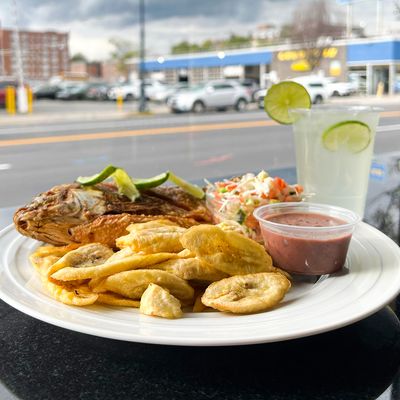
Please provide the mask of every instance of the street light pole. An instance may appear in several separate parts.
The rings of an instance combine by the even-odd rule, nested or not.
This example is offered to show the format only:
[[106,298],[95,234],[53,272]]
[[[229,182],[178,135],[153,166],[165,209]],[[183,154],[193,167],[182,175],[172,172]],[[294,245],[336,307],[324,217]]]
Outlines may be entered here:
[[17,98],[17,108],[20,113],[28,113],[28,101],[26,89],[24,85],[23,63],[20,39],[20,33],[18,23],[18,9],[17,0],[13,0],[12,4],[13,6],[15,25],[14,29],[15,47],[17,63],[17,73],[18,77]]
[[139,69],[140,91],[139,108],[139,112],[143,112],[147,111],[146,98],[144,81],[145,75],[145,7],[144,0],[139,0],[139,14],[140,36],[140,58]]
[[347,8],[346,17],[346,37],[349,38],[352,36],[352,28],[353,10],[353,6],[352,1],[350,1],[347,3],[346,10]]

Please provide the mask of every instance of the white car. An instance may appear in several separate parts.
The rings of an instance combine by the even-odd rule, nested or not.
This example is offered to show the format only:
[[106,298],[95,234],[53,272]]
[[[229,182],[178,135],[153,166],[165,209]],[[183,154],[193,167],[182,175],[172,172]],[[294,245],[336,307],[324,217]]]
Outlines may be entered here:
[[[305,87],[310,96],[311,100],[313,104],[321,104],[329,98],[329,92],[326,80],[318,76],[305,76],[303,77],[295,78],[291,80],[300,84]],[[260,109],[264,109],[264,98],[268,89],[262,89],[255,94]]]
[[234,108],[239,111],[243,111],[251,100],[245,87],[234,81],[223,80],[219,81],[213,81],[196,85],[191,87],[186,90],[182,90],[173,95],[169,100],[168,104],[172,112],[186,112],[191,111],[197,113],[203,112],[209,109],[221,109]]
[[[116,100],[118,96],[122,96],[123,100],[136,100],[140,98],[141,84],[141,80],[138,80],[131,83],[124,84],[116,86],[110,89],[108,93],[108,98],[112,100]],[[147,99],[151,99],[158,91],[162,91],[166,86],[165,84],[159,81],[146,79],[144,82],[144,86],[145,94]]]
[[172,85],[165,85],[161,87],[154,91],[151,96],[149,96],[150,100],[162,103],[168,102],[170,97],[174,95],[176,93],[181,90],[187,89],[189,86],[187,82],[182,82]]
[[326,78],[327,86],[329,92],[329,96],[348,96],[355,93],[357,90],[357,84],[354,82],[340,82],[335,78]]

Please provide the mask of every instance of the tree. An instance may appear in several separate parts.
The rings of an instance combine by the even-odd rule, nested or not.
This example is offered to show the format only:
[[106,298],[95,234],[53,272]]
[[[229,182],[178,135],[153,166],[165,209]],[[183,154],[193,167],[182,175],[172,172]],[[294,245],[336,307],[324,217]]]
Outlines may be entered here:
[[294,12],[293,19],[290,28],[286,27],[286,34],[290,35],[290,38],[293,43],[300,43],[304,54],[304,58],[308,66],[311,72],[320,64],[324,50],[329,47],[333,38],[342,36],[344,31],[344,25],[336,24],[332,21],[333,12],[329,8],[326,0],[309,0],[301,2]]
[[72,62],[85,62],[85,63],[87,62],[87,58],[81,53],[77,53],[73,55],[70,60]]
[[132,42],[118,37],[109,39],[109,42],[114,48],[110,55],[112,60],[116,62],[117,71],[126,77],[127,77],[128,73],[127,60],[133,57],[138,57],[138,52],[135,48]]
[[190,53],[202,50],[201,46],[197,44],[193,43],[189,43],[188,41],[182,41],[173,46],[172,46],[171,50],[172,54],[179,54]]
[[394,13],[396,16],[396,18],[400,20],[400,1],[395,1],[394,6]]

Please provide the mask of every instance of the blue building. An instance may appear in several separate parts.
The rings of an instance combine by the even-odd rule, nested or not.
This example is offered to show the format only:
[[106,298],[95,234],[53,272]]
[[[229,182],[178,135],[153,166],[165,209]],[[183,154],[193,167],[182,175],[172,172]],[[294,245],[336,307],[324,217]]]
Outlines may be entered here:
[[[400,37],[381,37],[372,38],[334,41],[325,47],[319,66],[311,71],[305,59],[301,46],[289,45],[283,45],[275,46],[182,55],[169,55],[147,60],[144,66],[148,76],[152,76],[172,83],[180,81],[187,81],[194,83],[205,80],[225,78],[250,78],[256,80],[263,86],[267,86],[270,82],[317,73],[327,76],[335,77],[339,80],[357,80],[360,89],[368,94],[373,94],[377,92],[379,86],[383,87],[384,93],[393,94],[398,88],[400,80]],[[138,60],[132,60],[132,71],[138,71]]]

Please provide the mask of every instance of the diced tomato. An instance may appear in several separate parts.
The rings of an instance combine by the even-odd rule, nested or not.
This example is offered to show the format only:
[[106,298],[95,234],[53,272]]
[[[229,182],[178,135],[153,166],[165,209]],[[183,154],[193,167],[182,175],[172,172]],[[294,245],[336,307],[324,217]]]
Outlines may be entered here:
[[275,177],[274,180],[274,181],[277,185],[277,187],[281,190],[285,189],[287,186],[287,184],[283,179],[279,177]]

